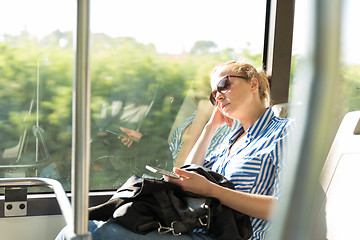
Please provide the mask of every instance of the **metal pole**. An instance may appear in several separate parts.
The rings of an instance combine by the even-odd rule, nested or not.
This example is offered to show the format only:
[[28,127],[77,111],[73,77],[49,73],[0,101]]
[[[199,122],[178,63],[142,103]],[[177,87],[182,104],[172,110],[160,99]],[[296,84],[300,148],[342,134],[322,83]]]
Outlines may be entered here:
[[89,166],[90,158],[90,89],[89,62],[89,16],[90,4],[89,0],[77,0],[77,24],[76,47],[75,76],[73,95],[73,119],[72,123],[73,129],[72,152],[72,205],[74,213],[74,231],[75,237],[71,239],[92,239],[88,232],[88,211],[89,201],[88,197],[89,189],[89,174],[90,170]]
[[308,0],[311,25],[307,27],[308,31],[308,51],[303,65],[296,73],[298,78],[294,87],[293,102],[302,102],[302,105],[290,109],[297,122],[297,127],[295,132],[289,160],[284,178],[284,194],[277,208],[276,217],[271,239],[290,239],[294,240],[313,239],[311,235],[317,225],[317,220],[320,210],[316,203],[318,196],[322,194],[319,178],[327,154],[324,150],[330,137],[329,130],[334,124],[335,115],[333,108],[340,77],[339,55],[340,51],[341,0],[322,0],[314,1]]

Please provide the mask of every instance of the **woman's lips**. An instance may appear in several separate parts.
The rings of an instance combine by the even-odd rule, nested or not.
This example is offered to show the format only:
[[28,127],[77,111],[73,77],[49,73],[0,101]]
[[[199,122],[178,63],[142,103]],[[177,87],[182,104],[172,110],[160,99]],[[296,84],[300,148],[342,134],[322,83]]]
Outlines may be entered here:
[[224,110],[226,109],[229,104],[230,103],[224,103],[226,104],[221,104],[221,109]]

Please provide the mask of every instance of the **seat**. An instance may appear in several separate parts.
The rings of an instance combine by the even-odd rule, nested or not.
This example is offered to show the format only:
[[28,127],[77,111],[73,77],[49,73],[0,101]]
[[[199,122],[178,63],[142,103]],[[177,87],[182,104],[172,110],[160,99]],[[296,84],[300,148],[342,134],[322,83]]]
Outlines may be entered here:
[[288,116],[289,104],[290,103],[279,103],[281,104],[276,104],[272,106],[272,110],[274,111],[275,116],[277,116],[281,118],[286,118]]
[[347,113],[342,121],[334,140],[321,173],[320,182],[323,192],[321,198],[320,204],[322,211],[320,211],[315,222],[316,222],[311,239],[327,239],[331,240],[350,239],[354,239],[358,225],[358,217],[360,214],[360,205],[357,203],[360,198],[360,192],[358,191],[360,180],[360,111],[355,111]]

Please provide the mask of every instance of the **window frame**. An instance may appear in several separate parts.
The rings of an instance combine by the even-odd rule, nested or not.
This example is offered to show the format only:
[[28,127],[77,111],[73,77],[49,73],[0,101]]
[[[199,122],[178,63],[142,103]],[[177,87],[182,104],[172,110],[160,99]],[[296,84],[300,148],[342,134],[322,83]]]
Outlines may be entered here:
[[[288,98],[288,92],[282,93],[283,89],[288,89],[289,85],[291,57],[292,31],[292,25],[294,17],[293,11],[288,11],[288,9],[294,9],[294,1],[280,0],[267,0],[266,7],[266,14],[264,26],[264,33],[263,66],[272,79],[271,82],[271,87],[273,92],[272,97],[276,102],[287,102]],[[55,195],[51,193],[38,193],[34,194],[29,192],[28,196],[29,208],[28,216],[61,215],[61,213],[57,203]],[[114,192],[106,190],[107,191],[90,191],[88,195],[89,202],[89,206],[95,206],[108,200]],[[0,218],[4,218],[4,196],[0,195]],[[72,193],[67,193],[69,200],[72,200]],[[78,73],[83,76],[87,74],[87,72]],[[80,6],[80,10],[84,10]],[[80,59],[77,61],[85,61]],[[87,34],[83,32],[82,34]]]

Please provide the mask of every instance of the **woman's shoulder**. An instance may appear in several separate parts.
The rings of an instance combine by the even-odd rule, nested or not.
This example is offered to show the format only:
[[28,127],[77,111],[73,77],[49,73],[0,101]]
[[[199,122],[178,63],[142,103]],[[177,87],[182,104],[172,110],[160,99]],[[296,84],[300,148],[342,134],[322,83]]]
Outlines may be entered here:
[[288,126],[293,125],[295,120],[292,118],[287,118],[275,117],[274,120],[275,121],[281,124],[281,125]]
[[270,134],[274,134],[278,136],[279,137],[289,134],[289,132],[292,132],[292,130],[294,127],[295,122],[294,119],[290,118],[284,118],[276,116],[273,116],[267,127],[266,133],[267,131],[269,135]]

